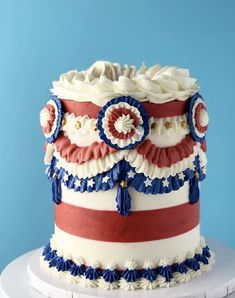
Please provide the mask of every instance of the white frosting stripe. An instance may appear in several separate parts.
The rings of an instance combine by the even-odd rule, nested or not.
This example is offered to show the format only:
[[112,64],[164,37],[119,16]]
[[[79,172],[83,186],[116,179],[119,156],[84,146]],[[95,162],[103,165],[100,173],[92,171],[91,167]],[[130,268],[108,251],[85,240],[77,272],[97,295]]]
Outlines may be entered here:
[[[147,261],[155,263],[160,261],[160,259],[167,257],[169,264],[173,262],[176,255],[178,255],[181,261],[185,259],[188,251],[192,251],[193,254],[200,241],[200,229],[199,225],[192,230],[181,235],[162,240],[149,241],[134,243],[119,243],[99,241],[87,239],[72,235],[65,232],[55,226],[55,234],[51,243],[54,249],[59,249],[61,255],[71,255],[73,259],[78,259],[79,257],[83,257],[88,266],[89,265],[98,261],[101,265],[101,267],[106,268],[108,264],[115,263],[121,270],[125,266],[124,261],[131,259],[137,260],[138,264],[143,265]],[[109,254],[111,250],[113,254]]]
[[[154,195],[150,194],[146,194],[135,191],[133,188],[129,188],[129,192],[132,199],[131,202],[132,207],[131,210],[134,211],[149,210],[153,210],[165,208],[183,204],[188,202],[189,182],[185,182],[185,184],[177,191],[173,191],[169,193],[160,194]],[[62,201],[71,205],[77,206],[90,209],[99,210],[107,210],[116,211],[116,202],[117,188],[116,186],[112,189],[107,192],[102,191],[89,193],[90,192],[76,192],[72,189],[68,189],[67,187],[62,184]]]

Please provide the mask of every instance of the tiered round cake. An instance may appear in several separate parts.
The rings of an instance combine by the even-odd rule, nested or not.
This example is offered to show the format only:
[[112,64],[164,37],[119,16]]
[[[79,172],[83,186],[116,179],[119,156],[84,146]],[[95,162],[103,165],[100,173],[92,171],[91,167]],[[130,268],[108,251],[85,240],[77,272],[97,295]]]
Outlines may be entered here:
[[45,147],[45,162],[47,166],[47,174],[52,184],[52,195],[55,206],[55,231],[48,245],[44,249],[41,261],[48,270],[59,277],[81,285],[106,289],[153,289],[157,287],[167,287],[190,280],[211,268],[213,256],[200,234],[199,197],[199,182],[205,178],[206,154],[206,146],[205,137],[208,125],[208,116],[203,98],[198,92],[196,80],[190,76],[188,70],[175,67],[162,67],[158,65],[149,68],[144,64],[138,69],[132,66],[115,64],[101,61],[95,63],[86,71],[71,71],[60,76],[59,81],[53,82],[52,97],[40,113],[40,122],[47,141]]

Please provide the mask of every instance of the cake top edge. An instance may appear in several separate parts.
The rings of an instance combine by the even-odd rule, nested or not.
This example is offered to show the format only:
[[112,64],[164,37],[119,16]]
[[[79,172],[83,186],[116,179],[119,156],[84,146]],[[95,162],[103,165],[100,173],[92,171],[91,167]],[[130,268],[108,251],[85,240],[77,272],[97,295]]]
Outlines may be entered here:
[[67,99],[82,102],[91,102],[99,106],[106,104],[110,99],[121,96],[131,96],[141,102],[148,101],[159,104],[175,100],[185,101],[194,94],[199,91],[199,87],[195,78],[191,77],[188,69],[174,66],[162,66],[158,64],[148,67],[145,63],[138,68],[127,64],[123,65],[106,61],[97,61],[86,70],[79,71],[77,70],[72,70],[60,75],[59,81],[53,81],[53,87],[51,90],[52,94],[57,96],[62,99]]

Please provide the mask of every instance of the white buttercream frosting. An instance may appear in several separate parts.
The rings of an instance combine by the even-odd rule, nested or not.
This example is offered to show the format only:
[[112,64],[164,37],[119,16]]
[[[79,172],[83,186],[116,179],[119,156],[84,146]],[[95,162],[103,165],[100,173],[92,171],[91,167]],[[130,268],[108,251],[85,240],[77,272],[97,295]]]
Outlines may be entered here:
[[116,129],[119,133],[123,133],[126,134],[130,132],[134,127],[133,123],[134,121],[134,119],[131,119],[129,114],[127,115],[122,114],[116,121],[114,125]]
[[152,282],[145,278],[141,278],[140,281],[140,288],[146,290],[151,290],[156,288],[157,286],[156,281],[154,281]]
[[135,290],[139,288],[139,281],[133,282],[128,282],[123,278],[121,278],[119,282],[119,284],[120,288],[125,290],[127,291],[131,290]]
[[123,95],[129,95],[140,101],[150,101],[156,103],[163,103],[171,101],[175,99],[181,100],[185,100],[190,96],[197,92],[199,88],[195,79],[190,76],[189,70],[173,66],[161,66],[157,64],[151,67],[147,67],[144,63],[138,70],[136,67],[127,65],[120,65],[116,63],[112,63],[107,61],[97,61],[86,70],[82,71],[73,70],[61,75],[58,81],[53,81],[52,93],[60,98],[73,100],[81,102],[90,101],[101,107],[111,99]]
[[105,281],[104,278],[100,278],[99,281],[99,287],[105,290],[113,290],[118,289],[119,285],[119,283],[118,282],[114,282],[110,283]]

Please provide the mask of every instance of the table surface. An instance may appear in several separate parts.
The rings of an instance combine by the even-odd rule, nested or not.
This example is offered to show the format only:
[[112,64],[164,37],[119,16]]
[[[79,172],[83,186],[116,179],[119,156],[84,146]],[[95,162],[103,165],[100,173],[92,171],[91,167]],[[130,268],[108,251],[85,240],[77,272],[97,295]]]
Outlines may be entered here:
[[[194,280],[187,284],[183,284],[167,289],[158,289],[151,291],[146,291],[140,290],[132,292],[120,291],[105,291],[98,289],[85,289],[76,287],[76,285],[71,285],[63,281],[57,279],[51,276],[46,272],[37,272],[39,269],[39,262],[34,262],[37,260],[41,250],[32,251],[16,259],[6,267],[1,276],[0,283],[1,292],[0,295],[1,298],[26,298],[65,297],[88,297],[100,297],[104,298],[109,297],[130,297],[135,298],[146,297],[150,298],[155,297],[169,297],[212,298],[220,298],[224,297],[235,298],[235,250],[230,249],[215,241],[209,241],[209,244],[216,255],[216,263],[211,272],[205,274],[200,278]],[[30,285],[27,269],[29,262],[33,264],[32,268],[37,277],[41,279],[45,286],[54,287],[65,289],[68,295],[64,296],[54,296],[49,293],[45,296],[33,289]]]

